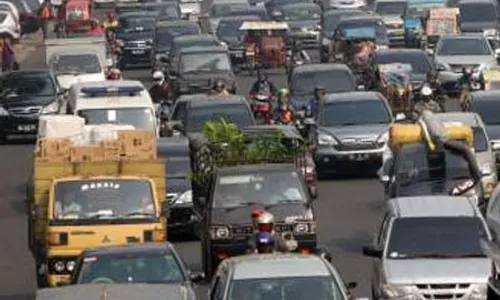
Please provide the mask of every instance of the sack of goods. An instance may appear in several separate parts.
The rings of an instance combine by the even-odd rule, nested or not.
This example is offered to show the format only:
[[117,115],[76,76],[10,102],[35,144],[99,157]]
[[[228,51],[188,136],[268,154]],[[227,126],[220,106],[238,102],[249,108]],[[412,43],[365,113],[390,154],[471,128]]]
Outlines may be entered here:
[[79,116],[61,115],[62,116],[44,116],[40,118],[39,127],[40,128],[35,150],[35,157],[36,161],[50,162],[95,162],[127,160],[155,160],[157,157],[156,144],[156,136],[154,132],[147,130],[139,130],[130,125],[117,125],[113,124],[91,125],[85,125],[85,120]]

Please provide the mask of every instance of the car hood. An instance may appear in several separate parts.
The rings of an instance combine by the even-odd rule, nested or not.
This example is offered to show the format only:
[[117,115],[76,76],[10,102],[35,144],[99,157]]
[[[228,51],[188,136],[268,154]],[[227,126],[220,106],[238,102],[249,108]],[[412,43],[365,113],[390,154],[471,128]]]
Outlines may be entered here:
[[135,32],[121,33],[117,34],[117,37],[125,42],[134,41],[145,40],[143,41],[152,39],[153,35],[153,31],[133,31]]
[[464,21],[460,23],[460,28],[462,32],[483,32],[483,30],[492,29],[496,29],[497,25],[496,22],[464,22]]
[[320,127],[319,131],[333,136],[340,140],[345,139],[357,138],[375,140],[379,138],[382,134],[388,131],[390,124],[368,124],[364,125],[343,126],[335,127]]
[[489,138],[492,141],[496,141],[500,140],[500,124],[498,125],[486,125],[485,128]]
[[317,31],[318,29],[317,25],[319,24],[319,21],[315,20],[302,20],[300,21],[287,21],[287,22],[289,26],[292,31],[299,31],[305,29],[311,30],[313,31]]
[[23,95],[19,96],[6,97],[1,99],[0,98],[0,102],[4,105],[2,106],[7,109],[19,107],[39,106],[43,106],[55,100],[55,96],[50,96],[30,95]]
[[452,283],[456,284],[463,283],[486,283],[487,279],[491,272],[491,260],[487,258],[464,258],[460,259],[389,259],[384,261],[383,267],[388,283],[406,285],[440,283],[438,284]]
[[489,66],[496,65],[496,59],[491,55],[458,55],[454,56],[437,56],[435,60],[439,63],[442,63],[450,65],[476,65],[485,64]]
[[256,209],[264,209],[274,215],[276,222],[283,222],[287,219],[307,219],[307,215],[311,213],[309,208],[304,204],[281,204],[273,207],[267,208],[262,205],[245,206],[226,209],[222,208],[213,208],[211,218],[213,224],[247,224],[251,223],[251,212]]
[[66,90],[70,88],[73,84],[83,82],[90,82],[105,81],[105,77],[104,73],[94,73],[92,74],[78,74],[74,75],[70,74],[65,74],[57,75],[56,78],[59,85],[62,90]]

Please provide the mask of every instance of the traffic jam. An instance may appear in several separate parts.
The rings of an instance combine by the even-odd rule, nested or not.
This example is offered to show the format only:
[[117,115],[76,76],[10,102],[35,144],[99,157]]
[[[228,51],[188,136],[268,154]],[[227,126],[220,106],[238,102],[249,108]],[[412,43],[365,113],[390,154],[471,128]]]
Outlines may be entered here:
[[[60,1],[0,0],[0,20],[5,20],[2,53],[23,36],[39,32],[43,37],[35,55],[43,68],[17,61],[7,64],[8,56],[2,54],[3,72],[0,76],[0,139],[4,148],[28,139],[30,172],[23,177],[24,240],[32,265],[24,276],[36,278],[35,300],[100,299],[324,300],[500,300],[500,186],[500,9],[496,0],[239,0],[64,0]],[[338,236],[352,235],[372,205],[378,205],[368,232],[346,249],[341,239],[327,236],[334,230]],[[376,204],[358,201],[362,192],[379,200]],[[352,196],[341,198],[333,194],[347,188]],[[376,181],[374,188],[367,189],[356,182]],[[353,255],[365,265],[358,271],[352,259]],[[340,204],[351,209],[348,214],[336,210]],[[4,273],[8,273],[10,257],[5,255]]]

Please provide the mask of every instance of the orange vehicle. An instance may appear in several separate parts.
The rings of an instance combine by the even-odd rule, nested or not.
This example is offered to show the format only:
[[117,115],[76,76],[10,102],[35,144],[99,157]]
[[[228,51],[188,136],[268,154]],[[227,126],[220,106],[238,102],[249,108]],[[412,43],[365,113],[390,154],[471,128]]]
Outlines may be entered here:
[[90,31],[92,22],[94,20],[93,9],[93,5],[91,0],[68,0],[64,7],[64,18],[63,22],[66,34],[77,33],[85,33]]
[[245,53],[247,69],[251,72],[258,66],[273,67],[286,66],[287,62],[287,51],[286,47],[287,41],[287,36],[289,28],[287,22],[263,21],[246,21],[241,25],[240,30],[246,31],[245,38],[245,43],[246,49]]

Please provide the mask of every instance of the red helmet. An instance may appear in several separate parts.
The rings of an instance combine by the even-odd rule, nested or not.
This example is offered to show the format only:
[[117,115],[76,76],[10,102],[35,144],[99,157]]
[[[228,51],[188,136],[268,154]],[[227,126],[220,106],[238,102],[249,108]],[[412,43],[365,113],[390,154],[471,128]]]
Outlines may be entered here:
[[272,232],[274,227],[274,215],[268,212],[264,212],[259,216],[257,218],[257,227],[258,231],[263,232]]

